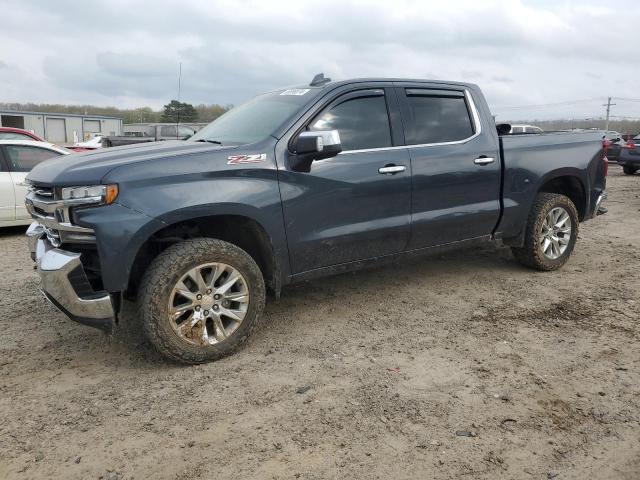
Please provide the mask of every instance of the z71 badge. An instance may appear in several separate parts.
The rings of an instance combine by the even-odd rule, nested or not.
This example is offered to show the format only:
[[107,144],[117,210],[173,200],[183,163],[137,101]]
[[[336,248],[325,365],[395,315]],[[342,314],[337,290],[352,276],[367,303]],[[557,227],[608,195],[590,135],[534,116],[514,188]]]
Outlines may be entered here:
[[230,165],[246,164],[251,163],[257,163],[264,162],[267,157],[266,152],[261,154],[241,155],[237,155],[229,156],[227,164]]

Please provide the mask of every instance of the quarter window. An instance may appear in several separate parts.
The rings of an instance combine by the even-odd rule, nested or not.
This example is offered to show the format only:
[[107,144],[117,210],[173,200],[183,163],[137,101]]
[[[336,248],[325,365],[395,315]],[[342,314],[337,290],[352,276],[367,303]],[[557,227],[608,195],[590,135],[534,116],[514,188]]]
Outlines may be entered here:
[[470,137],[475,133],[465,98],[462,94],[454,93],[450,96],[444,95],[421,95],[419,90],[407,91],[408,118],[405,134],[407,145],[414,145],[449,142],[463,140]]
[[321,114],[312,123],[309,130],[316,131],[339,130],[343,151],[390,147],[392,144],[390,127],[385,97],[382,95],[366,97],[358,97],[347,100],[332,107]]
[[60,153],[50,150],[37,147],[28,146],[6,145],[5,150],[9,165],[10,171],[19,172],[27,172],[43,161],[61,155]]

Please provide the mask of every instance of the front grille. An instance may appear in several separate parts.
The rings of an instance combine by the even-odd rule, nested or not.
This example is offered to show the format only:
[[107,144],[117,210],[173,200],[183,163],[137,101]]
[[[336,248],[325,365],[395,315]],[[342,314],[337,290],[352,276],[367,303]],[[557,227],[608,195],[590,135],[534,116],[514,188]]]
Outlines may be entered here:
[[46,235],[49,241],[53,246],[58,247],[66,243],[95,243],[95,238],[94,233],[92,229],[73,224],[70,217],[71,201],[65,201],[55,198],[59,196],[55,188],[41,185],[31,184],[25,200],[26,208],[33,218],[43,226]]
[[53,200],[55,196],[55,191],[53,187],[41,185],[33,184],[29,186],[28,190],[34,193],[36,199],[40,199],[45,201],[49,200]]

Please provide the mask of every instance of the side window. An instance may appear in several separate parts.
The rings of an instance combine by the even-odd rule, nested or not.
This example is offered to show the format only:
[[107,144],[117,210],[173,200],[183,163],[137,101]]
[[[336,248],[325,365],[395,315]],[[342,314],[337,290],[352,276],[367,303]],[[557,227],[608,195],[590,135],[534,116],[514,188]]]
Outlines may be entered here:
[[524,127],[513,127],[512,129],[512,133],[515,134],[519,134],[524,133]]
[[0,139],[5,140],[33,140],[33,138],[27,135],[21,133],[13,132],[0,132]]
[[8,163],[10,171],[19,172],[27,172],[43,161],[61,155],[57,152],[37,147],[19,145],[5,145],[5,155]]
[[188,137],[193,135],[195,132],[191,129],[187,127],[180,126],[178,129],[179,137],[182,138]]
[[162,126],[160,130],[160,136],[164,138],[175,138],[177,137],[177,133],[176,126]]
[[347,100],[334,106],[320,114],[310,125],[309,130],[314,131],[339,130],[343,151],[390,147],[392,144],[390,127],[385,97],[382,95],[366,97],[358,97]]
[[406,89],[406,100],[408,107],[408,120],[405,129],[405,137],[407,145],[412,145],[440,143],[464,140],[474,135],[474,129],[465,97],[460,93],[452,92],[450,96],[421,94],[420,89]]

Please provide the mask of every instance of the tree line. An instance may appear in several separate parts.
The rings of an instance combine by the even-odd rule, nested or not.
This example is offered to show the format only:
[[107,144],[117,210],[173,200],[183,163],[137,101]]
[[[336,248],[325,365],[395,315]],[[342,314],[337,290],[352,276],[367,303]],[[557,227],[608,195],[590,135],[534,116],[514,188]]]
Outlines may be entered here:
[[155,110],[149,107],[126,109],[114,107],[102,107],[91,105],[43,104],[35,103],[0,103],[0,110],[23,111],[32,111],[48,113],[67,114],[98,115],[110,116],[122,118],[124,124],[135,123],[155,123],[159,122],[178,123],[209,123],[230,109],[233,105],[204,104],[196,105],[172,100],[160,110]]

